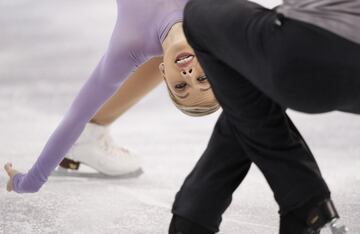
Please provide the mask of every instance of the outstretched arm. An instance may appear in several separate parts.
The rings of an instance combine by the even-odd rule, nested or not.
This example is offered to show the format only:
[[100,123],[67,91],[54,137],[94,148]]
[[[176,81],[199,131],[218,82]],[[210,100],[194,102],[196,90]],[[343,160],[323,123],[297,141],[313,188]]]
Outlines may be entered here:
[[107,51],[90,77],[81,89],[68,111],[59,125],[51,136],[33,167],[25,174],[19,173],[12,177],[12,189],[19,193],[34,192],[38,191],[47,180],[48,177],[60,162],[69,149],[77,139],[83,130],[87,122],[89,122],[102,105],[116,92],[125,79],[134,70],[136,65],[134,60],[131,56],[132,51],[136,50],[138,45],[132,41],[126,38],[126,32],[121,31],[122,27],[121,22],[117,22]]

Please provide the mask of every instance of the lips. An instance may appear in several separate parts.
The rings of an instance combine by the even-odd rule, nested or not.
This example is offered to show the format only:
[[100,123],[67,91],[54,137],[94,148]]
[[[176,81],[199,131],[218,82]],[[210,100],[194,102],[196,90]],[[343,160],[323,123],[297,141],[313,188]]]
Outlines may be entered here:
[[190,65],[193,60],[195,56],[196,55],[194,55],[190,53],[181,53],[183,54],[179,54],[176,58],[175,62],[178,67],[181,68],[188,67],[186,66]]

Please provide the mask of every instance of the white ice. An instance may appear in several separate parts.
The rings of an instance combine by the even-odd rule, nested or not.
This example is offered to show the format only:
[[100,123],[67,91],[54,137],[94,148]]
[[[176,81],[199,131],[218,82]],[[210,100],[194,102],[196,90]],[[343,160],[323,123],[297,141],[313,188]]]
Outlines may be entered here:
[[[82,233],[156,234],[166,233],[171,214],[170,209],[175,193],[205,148],[218,114],[203,118],[189,118],[179,113],[171,104],[162,85],[113,125],[112,131],[118,143],[136,151],[142,156],[144,173],[139,179],[118,180],[51,178],[38,194],[21,195],[5,192],[6,177],[4,171],[0,171],[0,234]],[[0,6],[0,165],[11,160],[20,171],[27,171],[36,159],[47,139],[57,125],[77,91],[97,62],[105,48],[115,20],[115,1],[79,0],[75,1],[23,0],[1,0]],[[354,234],[360,233],[360,171],[360,118],[354,115],[338,113],[319,115],[307,115],[289,112],[315,154],[323,173],[333,193],[333,197],[343,220]],[[235,193],[233,202],[225,214],[220,233],[225,234],[277,234],[278,226],[277,206],[270,190],[259,170],[254,166],[244,182]],[[262,0],[269,7],[279,2]]]

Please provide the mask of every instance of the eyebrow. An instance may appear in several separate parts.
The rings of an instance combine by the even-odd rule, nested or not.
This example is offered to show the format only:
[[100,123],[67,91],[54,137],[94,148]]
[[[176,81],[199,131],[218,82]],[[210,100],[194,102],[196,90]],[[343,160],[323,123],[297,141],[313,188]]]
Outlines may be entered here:
[[[184,96],[180,96],[176,94],[174,94],[175,96],[181,99],[184,99],[188,97],[190,93],[185,94]],[[212,88],[211,87],[204,89],[199,89],[202,91],[206,91]]]
[[179,98],[182,99],[184,99],[188,97],[190,93],[185,94],[184,96],[180,96],[175,93],[174,95]]
[[212,88],[211,87],[211,86],[205,89],[202,89],[200,88],[201,91],[206,91]]

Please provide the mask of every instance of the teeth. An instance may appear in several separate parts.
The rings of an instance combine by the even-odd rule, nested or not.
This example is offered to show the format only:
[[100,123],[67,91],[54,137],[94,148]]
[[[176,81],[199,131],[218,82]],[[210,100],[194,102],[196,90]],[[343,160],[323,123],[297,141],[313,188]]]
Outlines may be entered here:
[[185,64],[191,61],[191,60],[195,57],[191,55],[191,56],[186,57],[176,61],[177,64]]

